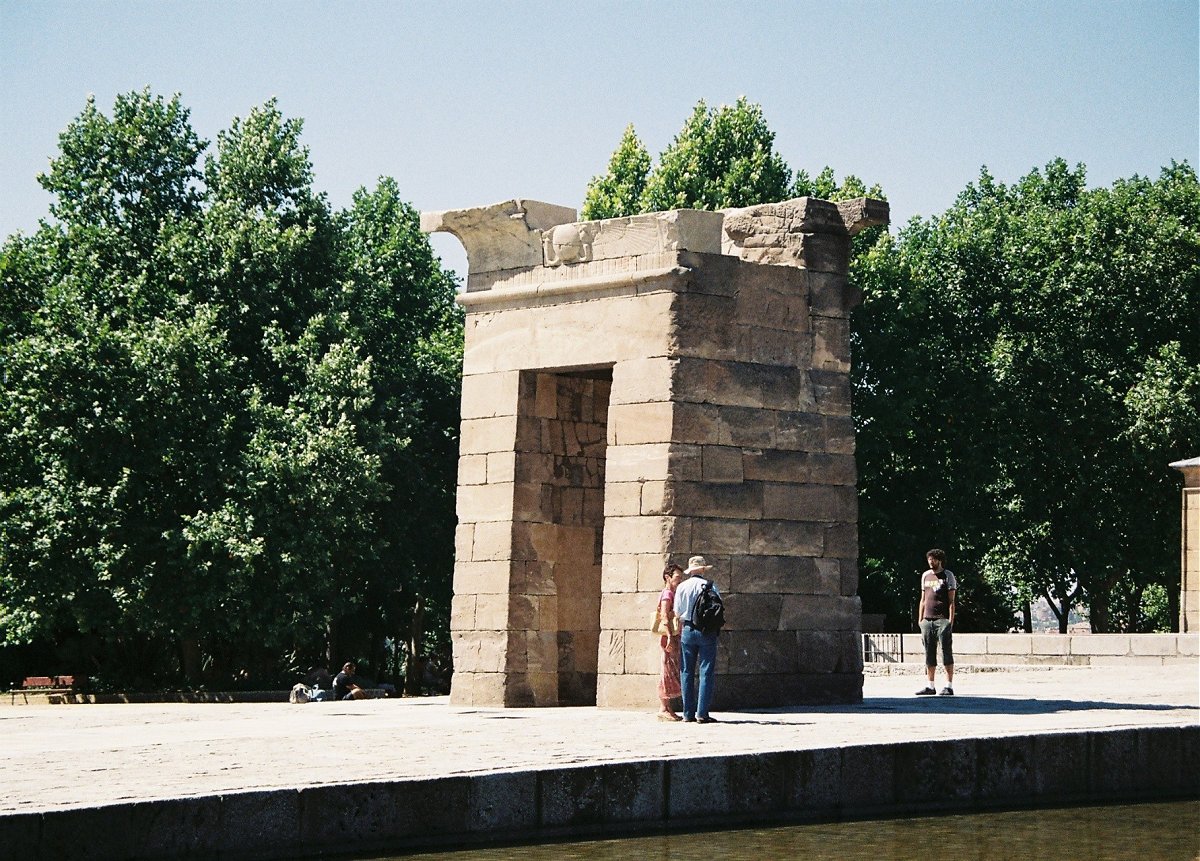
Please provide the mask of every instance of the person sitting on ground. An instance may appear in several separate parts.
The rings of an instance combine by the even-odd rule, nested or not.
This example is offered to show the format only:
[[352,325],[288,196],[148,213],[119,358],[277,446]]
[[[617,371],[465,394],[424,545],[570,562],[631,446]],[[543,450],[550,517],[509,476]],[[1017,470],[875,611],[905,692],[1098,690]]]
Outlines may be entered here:
[[358,683],[355,676],[356,666],[354,662],[348,661],[343,666],[341,670],[333,680],[334,700],[362,699],[366,697],[366,692]]

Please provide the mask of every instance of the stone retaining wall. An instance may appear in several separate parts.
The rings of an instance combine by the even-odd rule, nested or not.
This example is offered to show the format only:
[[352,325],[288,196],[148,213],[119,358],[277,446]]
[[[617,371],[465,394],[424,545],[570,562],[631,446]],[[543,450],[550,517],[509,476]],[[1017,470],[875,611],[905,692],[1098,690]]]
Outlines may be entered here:
[[[956,633],[952,639],[956,665],[982,664],[986,665],[1009,664],[1093,666],[1143,664],[1153,666],[1183,663],[1197,663],[1200,652],[1200,634],[987,634]],[[867,633],[864,637],[864,649],[869,657],[873,653],[875,662],[900,662],[920,665],[924,663],[924,651],[919,634],[888,635]]]
[[[722,824],[840,819],[1040,805],[1192,797],[1200,795],[1200,725],[884,744],[601,765],[396,782],[318,786],[0,816],[0,858],[157,858],[190,855],[265,858],[354,851],[394,852],[425,845],[452,845],[509,840],[537,842],[558,837],[710,825],[716,816]],[[952,781],[929,781],[931,771],[953,775]]]

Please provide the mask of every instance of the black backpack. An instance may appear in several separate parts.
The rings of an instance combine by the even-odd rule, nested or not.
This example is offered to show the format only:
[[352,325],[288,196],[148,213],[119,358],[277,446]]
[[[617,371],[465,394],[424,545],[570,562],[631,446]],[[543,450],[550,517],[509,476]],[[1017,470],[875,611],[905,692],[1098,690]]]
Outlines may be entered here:
[[725,623],[725,612],[722,598],[714,588],[712,581],[706,580],[696,604],[693,615],[693,625],[704,634],[718,634]]

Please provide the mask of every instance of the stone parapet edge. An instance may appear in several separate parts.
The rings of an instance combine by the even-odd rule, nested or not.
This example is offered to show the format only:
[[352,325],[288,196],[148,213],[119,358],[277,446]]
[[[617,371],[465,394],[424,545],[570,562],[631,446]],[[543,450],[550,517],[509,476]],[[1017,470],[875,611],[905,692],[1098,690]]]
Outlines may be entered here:
[[648,284],[666,280],[675,280],[688,275],[693,271],[689,266],[672,265],[652,269],[617,272],[589,276],[567,281],[538,281],[534,283],[506,289],[461,293],[456,296],[456,302],[469,312],[527,306],[538,300],[566,301],[572,297],[585,298],[598,293],[616,290],[635,290]]
[[[976,664],[1087,666],[1143,664],[1149,666],[1158,666],[1196,663],[1200,658],[1200,635],[1191,633],[1135,634],[993,634],[955,633],[954,653],[956,666]],[[901,635],[867,634],[863,637],[878,637],[881,645],[898,635],[903,638],[903,660],[897,655],[891,655],[882,648],[876,650],[879,662],[918,665],[924,663],[924,651],[920,634],[906,633]]]
[[[595,764],[558,768],[247,792],[0,815],[0,857],[160,858],[196,855],[241,858],[295,857],[333,852],[403,851],[419,847],[543,840],[705,826],[719,816],[722,825],[814,821],[1085,803],[1200,797],[1200,724],[1183,726],[1130,728],[775,751],[712,757]],[[926,776],[933,770],[953,775],[955,779],[931,781]]]

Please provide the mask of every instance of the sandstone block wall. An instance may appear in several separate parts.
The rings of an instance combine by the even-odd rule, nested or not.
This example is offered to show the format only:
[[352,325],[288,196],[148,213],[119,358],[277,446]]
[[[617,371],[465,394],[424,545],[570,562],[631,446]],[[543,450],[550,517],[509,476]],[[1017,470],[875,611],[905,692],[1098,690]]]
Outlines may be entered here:
[[1179,632],[1200,632],[1200,457],[1171,464],[1185,475],[1181,503],[1181,578]]
[[[461,303],[467,308],[453,633],[455,702],[512,705],[585,703],[638,708],[655,703],[660,650],[648,631],[666,560],[703,552],[715,566],[712,575],[725,595],[730,622],[720,640],[716,709],[861,699],[862,672],[857,567],[857,505],[849,380],[849,312],[856,299],[844,280],[850,235],[861,226],[886,220],[886,209],[868,200],[844,205],[804,199],[725,213],[681,211],[605,221],[544,225],[556,209],[528,202],[422,217],[425,227],[455,231],[467,248],[471,271]],[[541,240],[541,264],[533,261],[534,233]]]

